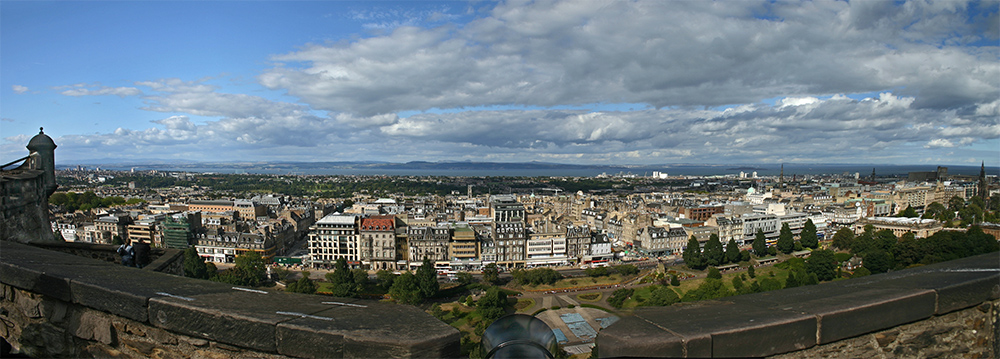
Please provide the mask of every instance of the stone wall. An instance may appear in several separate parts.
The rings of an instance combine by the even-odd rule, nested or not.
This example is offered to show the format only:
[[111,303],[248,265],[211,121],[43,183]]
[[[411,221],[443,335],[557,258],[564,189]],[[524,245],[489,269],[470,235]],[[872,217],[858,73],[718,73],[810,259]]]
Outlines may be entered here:
[[883,274],[822,284],[664,307],[641,308],[598,334],[597,343],[600,357],[654,356],[662,357],[763,357],[789,353],[782,357],[868,357],[879,353],[881,357],[933,357],[937,355],[965,357],[998,357],[997,301],[1000,297],[1000,252],[972,257]]
[[[36,246],[42,248],[50,250],[117,264],[121,264],[121,258],[117,253],[118,246],[112,245],[76,242],[58,242],[54,243],[35,244]],[[176,275],[183,275],[183,251],[175,249],[163,248],[151,248],[150,253],[150,263],[142,269],[158,272]]]
[[981,305],[912,323],[799,351],[778,355],[772,358],[785,359],[832,358],[836,357],[855,358],[875,357],[880,358],[946,358],[951,357],[975,359],[980,358],[996,358],[1000,350],[997,346],[1000,342],[1000,327],[997,322],[1000,317],[1000,301],[981,303]]
[[0,171],[0,240],[27,243],[43,243],[56,241],[49,222],[48,199],[44,182],[44,171],[30,168],[31,157],[24,165],[9,171]]
[[81,257],[8,241],[0,241],[0,335],[17,349],[33,357],[78,357],[85,356],[134,358],[197,357],[220,358],[255,357],[355,358],[390,357],[458,357],[460,333],[416,307],[356,299],[253,290],[118,265],[107,261]]

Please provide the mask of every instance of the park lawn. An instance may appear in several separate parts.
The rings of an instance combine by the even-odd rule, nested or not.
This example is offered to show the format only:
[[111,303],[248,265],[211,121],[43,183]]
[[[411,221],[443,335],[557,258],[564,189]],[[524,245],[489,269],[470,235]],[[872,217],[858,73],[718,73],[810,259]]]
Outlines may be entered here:
[[[783,284],[787,279],[790,270],[786,269],[777,268],[773,266],[755,267],[755,273],[757,278],[762,278],[774,273],[776,278]],[[635,292],[630,299],[626,300],[622,309],[633,309],[639,305],[640,300],[644,300],[649,298],[652,286],[635,287]],[[681,281],[679,287],[669,286],[667,287],[677,292],[679,297],[683,297],[685,293],[698,287],[704,282],[705,277],[700,277]],[[747,273],[745,270],[743,271],[728,272],[722,274],[722,281],[726,287],[735,292],[735,290],[732,285],[732,278]],[[746,285],[755,280],[747,275],[744,284]],[[703,274],[708,270],[697,272],[691,271],[689,272]]]
[[[475,323],[481,320],[481,316],[471,308],[461,304],[452,302],[441,304],[441,309],[446,313],[442,316],[441,320],[478,341],[480,338],[474,334],[475,328]],[[455,318],[451,313],[452,309],[457,307],[461,312],[466,313],[460,318]]]
[[597,277],[580,277],[566,278],[559,280],[552,285],[543,284],[539,285],[528,285],[522,286],[523,289],[528,290],[554,290],[578,287],[618,284],[624,281],[622,276],[616,273],[607,276]]
[[[622,304],[622,309],[633,309],[649,298],[650,296],[652,285],[646,286],[635,288],[635,291],[631,297]],[[671,287],[672,289],[676,287]]]
[[332,284],[328,282],[320,282],[314,281],[317,287],[317,292],[324,293],[331,293],[333,288]]
[[530,313],[534,310],[533,308],[536,303],[534,299],[528,298],[519,298],[514,306],[516,313]]
[[595,302],[600,301],[603,295],[601,292],[592,292],[594,293],[589,293],[577,294],[577,299],[587,302]]

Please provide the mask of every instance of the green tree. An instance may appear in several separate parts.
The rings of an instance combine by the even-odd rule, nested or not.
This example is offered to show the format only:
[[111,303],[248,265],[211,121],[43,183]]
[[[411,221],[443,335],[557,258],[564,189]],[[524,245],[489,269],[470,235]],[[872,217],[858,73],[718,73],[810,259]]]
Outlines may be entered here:
[[725,252],[718,235],[712,234],[707,242],[705,243],[703,255],[706,264],[711,266],[723,265],[726,259]]
[[740,253],[740,260],[743,261],[749,261],[751,258],[751,254],[749,250],[741,250]]
[[863,256],[864,266],[873,273],[883,273],[894,267],[894,263],[891,254],[881,249],[874,249],[869,251]]
[[708,278],[701,283],[697,288],[688,291],[682,298],[682,302],[687,302],[710,299],[725,297],[730,296],[734,294],[721,280],[713,278]]
[[494,285],[498,283],[499,279],[499,269],[495,263],[490,263],[483,267],[482,271],[483,281],[489,284]]
[[722,276],[719,270],[715,267],[709,267],[708,269],[707,278],[720,279],[722,279]]
[[60,206],[66,204],[67,202],[67,196],[65,192],[57,192],[52,194],[49,198],[49,203]]
[[670,277],[670,285],[673,286],[680,286],[680,281],[677,275],[675,274],[671,274]]
[[291,283],[287,286],[285,290],[289,292],[292,292],[308,294],[313,294],[316,292],[317,288],[315,284],[308,276],[309,272],[303,272],[303,276],[298,281]]
[[767,256],[769,253],[765,235],[762,229],[758,228],[757,232],[755,233],[755,237],[752,243],[752,247],[754,254],[760,257]]
[[629,264],[621,265],[613,267],[620,275],[626,276],[635,275],[639,273],[639,269],[635,265]]
[[622,288],[614,291],[611,296],[606,301],[611,305],[616,308],[622,308],[624,302],[634,294],[634,289],[630,288]]
[[252,251],[248,251],[236,257],[235,264],[233,268],[224,271],[217,276],[212,277],[213,280],[240,286],[260,286],[266,279],[266,266],[263,259],[258,252]]
[[747,273],[750,278],[756,278],[755,270],[755,266],[752,264],[750,264],[747,269]]
[[335,285],[343,283],[353,282],[353,277],[349,268],[347,262],[345,258],[338,258],[334,265],[334,271],[326,274],[325,276],[328,282]]
[[474,277],[471,273],[462,271],[457,273],[456,276],[457,279],[461,285],[466,285],[471,284],[476,281]]
[[800,234],[800,242],[803,247],[816,249],[819,245],[818,240],[817,229],[815,225],[811,219],[807,219],[807,220]]
[[742,258],[741,253],[734,239],[730,239],[726,245],[726,251],[725,249],[726,258],[729,263],[738,263]]
[[584,270],[587,275],[591,277],[597,278],[598,277],[608,276],[610,274],[608,268],[606,267],[597,267],[595,268],[587,268]]
[[266,265],[259,252],[253,251],[247,251],[235,258],[235,264],[234,269],[237,276],[242,279],[244,285],[251,286],[259,286],[266,280]]
[[476,310],[483,318],[487,325],[497,319],[505,315],[508,305],[507,294],[498,288],[496,287],[490,287],[482,296],[476,304]]
[[703,269],[705,261],[703,259],[700,246],[695,236],[692,235],[689,239],[687,246],[683,251],[682,256],[685,263],[692,269]]
[[787,223],[782,223],[778,239],[776,245],[778,250],[785,254],[791,253],[794,247],[794,241],[793,234],[790,228]]
[[915,218],[920,216],[912,206],[909,206],[906,208],[897,215],[897,217],[900,217]]
[[741,277],[739,276],[733,276],[731,280],[731,283],[734,289],[737,293],[741,292],[745,287],[745,285]]
[[791,288],[800,286],[799,278],[796,277],[796,272],[795,270],[791,270],[788,272],[788,276],[786,280],[785,287],[783,288]]
[[400,303],[415,305],[423,302],[423,297],[416,277],[408,271],[402,274],[395,279],[389,291],[389,294],[392,299]]
[[849,228],[845,227],[838,230],[833,237],[832,244],[835,247],[846,250],[851,248],[855,238],[854,234]]
[[953,212],[957,212],[964,208],[966,203],[964,199],[958,196],[953,196],[948,202],[948,209]]
[[671,305],[680,301],[680,298],[677,293],[668,287],[657,285],[650,293],[650,298],[643,304],[650,306],[666,306]]
[[771,291],[781,289],[783,288],[781,282],[775,278],[765,277],[759,280],[759,287],[761,292]]
[[325,277],[331,285],[331,291],[333,296],[340,297],[353,297],[357,295],[358,287],[355,282],[354,275],[348,265],[346,259],[342,258],[338,258],[334,265],[334,271],[326,274]]
[[[970,202],[972,202],[960,210],[958,214],[962,221],[962,225],[966,226],[977,223],[980,223],[984,221],[984,212],[981,206],[977,205],[975,200]],[[977,199],[979,197],[972,197]]]
[[430,298],[436,296],[439,290],[439,284],[437,278],[437,274],[434,265],[430,260],[431,259],[425,257],[421,265],[417,270],[416,275],[422,296],[425,298]]
[[925,212],[922,218],[927,219],[934,219],[942,222],[947,223],[954,219],[956,213],[947,209],[943,204],[937,202],[933,202],[926,207]]
[[853,273],[852,272],[851,278],[857,278],[870,275],[872,274],[871,271],[866,268],[862,266],[863,267],[856,268]]
[[836,271],[838,264],[832,251],[823,249],[813,251],[809,258],[806,261],[806,272],[816,275],[818,280],[825,281],[831,280],[836,277]]
[[192,246],[184,250],[184,260],[183,264],[184,276],[192,278],[203,279],[209,279],[213,273],[209,273],[204,258],[198,255],[196,248]]
[[369,282],[368,275],[367,271],[360,269],[355,269],[351,271],[352,275],[352,281],[355,286],[355,291],[359,293],[363,290],[368,283]]
[[391,271],[385,270],[380,270],[376,272],[376,275],[379,285],[387,291],[391,287],[396,276]]

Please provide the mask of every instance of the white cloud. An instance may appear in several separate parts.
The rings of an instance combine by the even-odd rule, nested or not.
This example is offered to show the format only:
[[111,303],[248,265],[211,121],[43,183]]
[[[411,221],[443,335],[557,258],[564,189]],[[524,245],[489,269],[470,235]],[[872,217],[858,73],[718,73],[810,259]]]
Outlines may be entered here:
[[401,111],[500,105],[554,106],[612,102],[648,104],[656,107],[677,106],[711,106],[752,103],[773,97],[814,98],[818,95],[880,91],[896,88],[921,107],[950,108],[992,101],[1000,96],[1000,66],[995,49],[964,48],[944,40],[948,37],[973,37],[981,35],[960,6],[906,5],[829,2],[791,3],[646,1],[626,2],[548,2],[500,3],[487,15],[460,27],[421,28],[402,26],[387,34],[343,43],[308,46],[299,51],[274,57],[280,64],[258,77],[268,88],[285,90],[317,109],[368,116]]
[[954,145],[950,140],[946,139],[935,139],[930,141],[923,147],[928,148],[946,148],[955,147],[955,143]]
[[15,93],[19,94],[23,94],[29,91],[28,87],[20,85],[12,85],[12,89]]
[[62,95],[78,97],[83,96],[97,96],[112,95],[121,97],[132,96],[137,96],[142,94],[140,89],[133,87],[107,87],[97,84],[93,85],[81,84],[76,84],[61,92]]
[[[274,67],[264,70],[256,80],[266,88],[296,97],[297,104],[229,91],[203,80],[166,79],[136,82],[133,88],[80,84],[60,89],[73,96],[108,94],[142,96],[145,110],[165,113],[149,127],[88,136],[64,136],[60,147],[140,154],[159,151],[189,155],[194,147],[236,158],[318,160],[555,160],[614,163],[809,161],[911,163],[941,148],[954,148],[954,158],[967,158],[971,148],[997,143],[1000,133],[1000,47],[963,45],[997,37],[982,25],[997,18],[970,18],[965,4],[925,2],[847,2],[541,1],[491,4],[468,24],[436,24],[449,19],[448,11],[402,13],[384,9],[349,14],[375,31],[353,40],[307,45],[294,52],[273,56]],[[618,104],[635,104],[640,110],[607,110]]]

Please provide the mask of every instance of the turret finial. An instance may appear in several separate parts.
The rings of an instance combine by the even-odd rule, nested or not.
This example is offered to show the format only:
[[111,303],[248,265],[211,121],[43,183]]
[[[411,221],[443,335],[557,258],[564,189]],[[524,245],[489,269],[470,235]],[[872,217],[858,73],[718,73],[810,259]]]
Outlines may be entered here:
[[40,127],[40,133],[45,133],[43,131],[43,127]]

